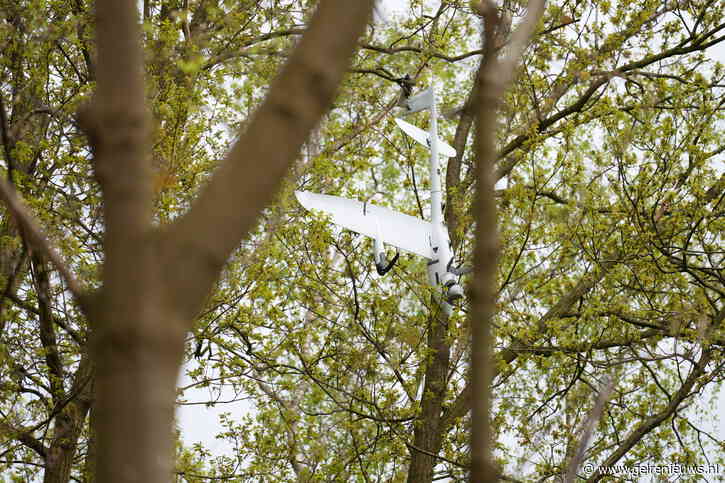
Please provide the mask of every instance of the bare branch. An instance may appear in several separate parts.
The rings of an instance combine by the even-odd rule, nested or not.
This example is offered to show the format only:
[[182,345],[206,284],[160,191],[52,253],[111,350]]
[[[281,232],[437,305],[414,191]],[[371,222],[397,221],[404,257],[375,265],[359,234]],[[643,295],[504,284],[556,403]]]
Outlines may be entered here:
[[606,403],[610,397],[615,387],[615,378],[606,377],[600,388],[596,402],[585,422],[581,438],[573,460],[570,462],[565,481],[567,483],[573,483],[576,479],[576,473],[584,458],[584,454],[592,434],[594,428],[600,419]]
[[[699,359],[695,364],[687,378],[681,387],[673,396],[666,408],[650,417],[637,426],[618,447],[600,466],[607,467],[614,465],[621,458],[636,444],[649,433],[673,415],[683,401],[691,395],[691,391],[695,383],[704,372],[707,365],[713,357],[713,351],[708,349],[704,349]],[[594,483],[603,478],[604,474],[597,471],[595,471],[591,477],[585,483]]]

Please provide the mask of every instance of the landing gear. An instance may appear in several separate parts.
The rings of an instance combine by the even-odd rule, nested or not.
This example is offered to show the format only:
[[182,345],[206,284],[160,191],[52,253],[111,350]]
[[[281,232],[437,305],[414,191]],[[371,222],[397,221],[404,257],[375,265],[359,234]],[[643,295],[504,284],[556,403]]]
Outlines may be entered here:
[[376,269],[377,273],[381,276],[385,275],[395,264],[399,258],[399,252],[396,251],[396,253],[392,260],[386,264],[385,261],[385,255],[383,251],[379,253],[376,258]]

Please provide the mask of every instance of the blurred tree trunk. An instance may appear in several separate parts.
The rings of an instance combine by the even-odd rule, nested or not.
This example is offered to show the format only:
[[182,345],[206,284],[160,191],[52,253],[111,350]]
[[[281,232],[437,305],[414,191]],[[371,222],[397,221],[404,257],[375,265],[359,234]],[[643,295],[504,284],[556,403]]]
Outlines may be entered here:
[[149,133],[145,101],[140,30],[136,2],[106,0],[97,2],[97,91],[91,104],[80,115],[94,149],[94,169],[104,195],[105,231],[103,289],[86,304],[94,322],[93,358],[96,364],[96,399],[94,407],[96,465],[95,480],[104,482],[169,481],[173,450],[172,426],[177,374],[182,360],[184,337],[230,254],[253,225],[260,211],[272,198],[306,138],[330,106],[354,48],[370,17],[373,0],[322,1],[307,31],[247,129],[189,213],[159,233],[152,225],[152,192],[148,146]]
[[492,354],[493,340],[491,326],[496,310],[497,284],[496,278],[499,249],[496,200],[494,192],[496,180],[495,174],[497,111],[507,87],[513,79],[515,68],[523,51],[543,12],[545,0],[530,0],[526,16],[512,36],[506,57],[498,60],[497,39],[502,31],[507,33],[511,22],[502,17],[492,2],[483,1],[479,8],[484,21],[484,54],[477,78],[477,88],[474,98],[477,113],[475,147],[477,162],[475,212],[476,225],[474,255],[474,273],[472,285],[472,305],[469,320],[472,335],[471,360],[472,410],[471,459],[471,483],[478,483],[498,481],[500,476],[493,463],[492,447],[493,433],[489,422],[491,407],[491,385],[494,371]]

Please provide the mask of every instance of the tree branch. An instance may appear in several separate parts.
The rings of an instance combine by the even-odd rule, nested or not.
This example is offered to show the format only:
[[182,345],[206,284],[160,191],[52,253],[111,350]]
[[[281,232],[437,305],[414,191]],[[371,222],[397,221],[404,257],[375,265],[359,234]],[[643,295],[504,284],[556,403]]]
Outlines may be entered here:
[[8,178],[11,184],[14,184],[13,178],[13,174],[16,164],[12,152],[13,140],[10,138],[8,121],[3,98],[2,93],[0,93],[0,139],[3,143],[3,147],[8,174]]
[[65,282],[68,289],[80,303],[83,299],[83,290],[61,257],[56,251],[40,228],[37,222],[27,208],[24,202],[20,199],[11,185],[4,179],[0,177],[0,197],[13,215],[21,229],[24,238],[33,249],[47,257],[48,259],[58,271]]
[[39,319],[40,339],[44,350],[46,363],[50,373],[49,378],[51,389],[51,395],[56,405],[65,397],[65,392],[63,387],[64,369],[60,358],[53,320],[50,299],[50,284],[46,265],[40,256],[36,254],[31,258],[33,278],[39,303]]
[[[307,29],[301,28],[292,28],[294,29],[289,29],[266,33],[252,39],[246,41],[240,46],[247,48],[259,43],[273,39],[296,35],[303,35]],[[213,57],[205,63],[202,69],[206,70],[210,69],[219,64],[243,56],[245,51],[237,51],[229,49],[224,52]]]
[[[546,328],[546,322],[561,317],[569,311],[579,299],[596,286],[604,277],[619,261],[616,257],[609,257],[600,264],[599,269],[595,272],[584,275],[574,287],[574,288],[565,294],[536,322],[541,336]],[[469,383],[462,390],[443,416],[445,429],[458,419],[466,415],[471,408],[473,389]],[[528,345],[520,341],[514,341],[495,355],[494,360],[501,360],[507,365],[512,363],[522,352],[526,352]],[[491,379],[494,379],[499,374],[498,369],[494,367]],[[533,344],[537,340],[536,338],[528,343]]]
[[16,428],[4,422],[0,421],[0,434],[1,434],[9,439],[13,439],[18,441],[28,448],[34,451],[44,459],[46,456],[46,449],[40,440],[39,440],[33,436],[31,430]]
[[[545,119],[541,120],[535,130],[536,134],[542,133],[556,122],[582,110],[591,97],[617,73],[621,74],[637,70],[670,57],[679,56],[698,51],[702,51],[725,39],[722,37],[705,44],[696,42],[687,47],[679,45],[660,53],[647,56],[637,61],[631,62],[592,80],[587,89],[574,103]],[[518,135],[497,153],[496,159],[501,160],[517,149],[523,146],[525,142],[532,137],[531,133]],[[497,179],[501,179],[510,173],[517,163],[518,158],[509,158],[497,168],[496,175]],[[725,27],[724,23],[701,38],[709,36]]]
[[[609,456],[600,466],[603,467],[608,467],[613,465],[644,437],[675,413],[682,401],[691,395],[690,391],[698,379],[704,372],[705,368],[713,356],[713,351],[705,348],[700,358],[694,366],[684,383],[673,397],[665,409],[647,419],[635,428],[619,446],[616,451]],[[605,477],[596,470],[593,475],[585,483],[594,483]]]
[[604,381],[600,386],[594,407],[591,410],[583,426],[583,431],[580,430],[581,437],[574,457],[569,464],[569,468],[567,472],[565,482],[572,483],[576,480],[576,473],[584,458],[586,449],[595,426],[599,421],[606,404],[610,397],[615,387],[616,379],[606,376]]
[[250,124],[190,211],[161,234],[160,251],[166,265],[165,277],[170,289],[177,293],[180,304],[176,309],[187,318],[194,317],[202,305],[205,296],[232,251],[253,226],[261,210],[272,198],[306,138],[329,107],[357,42],[371,14],[373,0],[330,0],[320,3],[307,31],[284,68],[272,85],[267,97]]

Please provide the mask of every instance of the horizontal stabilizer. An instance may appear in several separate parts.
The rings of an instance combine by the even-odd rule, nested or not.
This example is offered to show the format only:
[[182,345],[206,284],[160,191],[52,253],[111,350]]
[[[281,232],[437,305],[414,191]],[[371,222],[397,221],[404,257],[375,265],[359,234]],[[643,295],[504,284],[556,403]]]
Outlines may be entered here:
[[406,114],[410,114],[431,108],[433,104],[434,96],[433,89],[429,88],[424,91],[414,96],[409,97],[405,102],[407,110]]
[[[403,131],[415,140],[426,147],[430,148],[429,139],[429,133],[407,122],[397,118],[394,120]],[[439,138],[438,139],[438,145],[439,153],[447,157],[456,157],[456,150]]]
[[361,234],[374,238],[380,233],[384,242],[392,245],[398,248],[430,259],[432,255],[431,244],[431,224],[419,218],[403,214],[380,206],[340,197],[325,195],[302,191],[296,191],[295,195],[302,206],[309,210],[319,210],[331,216],[333,222],[343,227]]

